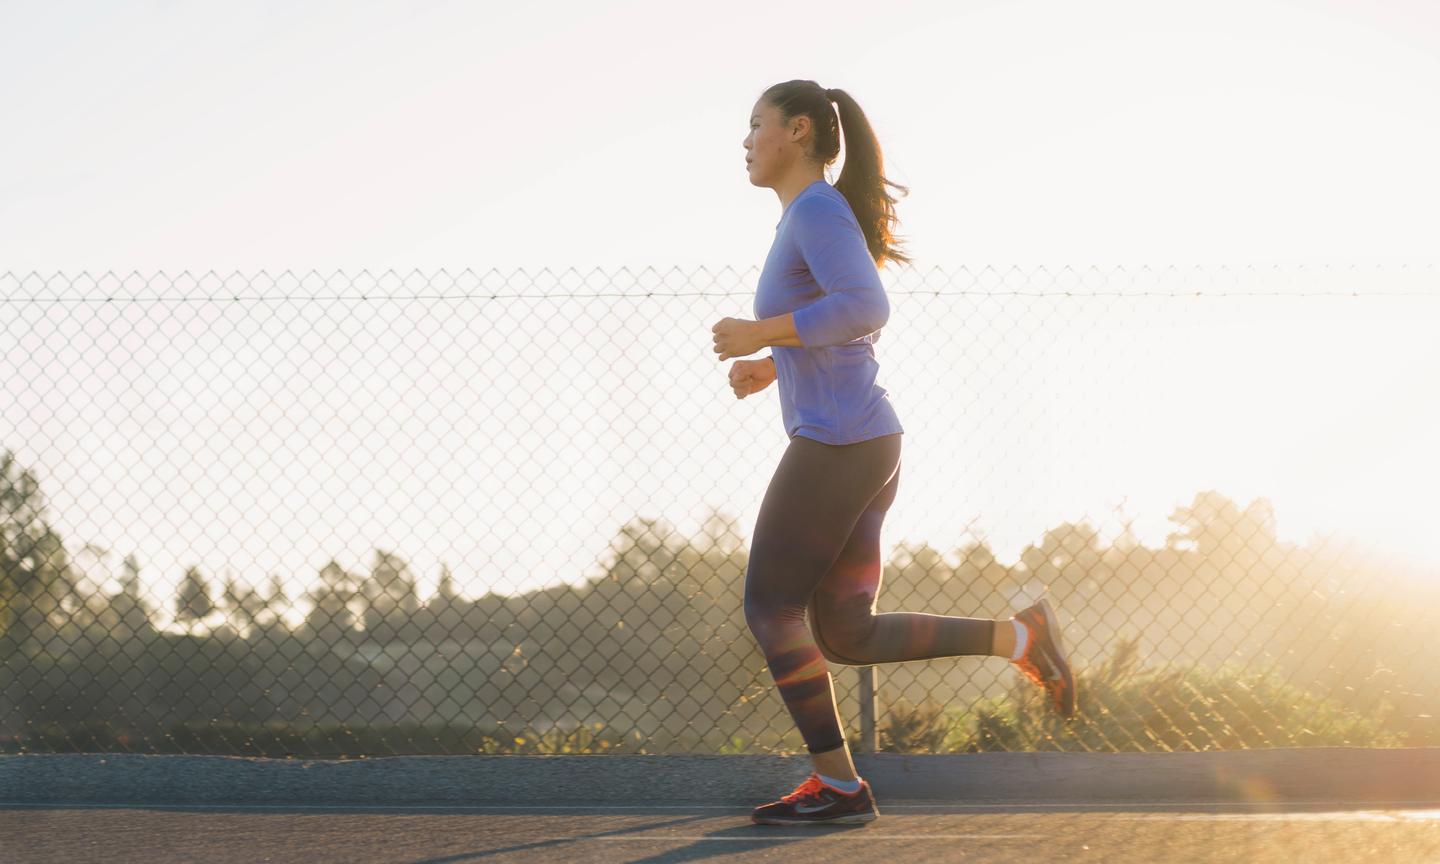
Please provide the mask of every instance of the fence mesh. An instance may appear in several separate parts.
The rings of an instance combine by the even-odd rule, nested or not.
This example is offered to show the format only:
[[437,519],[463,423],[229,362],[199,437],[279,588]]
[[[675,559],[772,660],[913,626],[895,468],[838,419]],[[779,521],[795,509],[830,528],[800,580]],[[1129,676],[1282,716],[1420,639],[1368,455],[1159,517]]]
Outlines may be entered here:
[[[786,439],[773,389],[736,401],[710,343],[714,321],[751,315],[755,269],[620,270],[407,274],[0,276],[0,747],[6,752],[153,752],[342,757],[409,753],[804,752],[741,610],[747,534]],[[861,674],[877,687],[879,747],[908,753],[995,750],[1190,750],[1309,745],[1440,745],[1440,690],[1428,640],[1440,614],[1440,568],[1423,555],[1437,488],[1435,268],[1118,268],[883,270],[893,314],[875,346],[884,385],[906,428],[901,488],[888,517],[880,610],[1006,618],[1043,594],[1058,608],[1080,688],[1080,718],[1066,726],[1048,712],[1041,693],[1002,658],[970,656],[831,670],[849,738],[857,738]],[[1357,521],[1299,539],[1285,524],[1325,525]]]

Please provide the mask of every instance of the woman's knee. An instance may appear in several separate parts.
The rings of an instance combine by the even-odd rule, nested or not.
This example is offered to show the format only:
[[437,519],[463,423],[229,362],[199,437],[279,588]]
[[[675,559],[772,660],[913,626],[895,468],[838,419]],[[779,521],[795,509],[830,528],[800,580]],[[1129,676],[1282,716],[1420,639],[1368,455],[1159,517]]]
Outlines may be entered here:
[[806,606],[828,565],[821,559],[793,553],[763,556],[752,551],[744,586],[743,607],[747,623],[753,624],[774,620],[803,624]]
[[828,661],[845,665],[869,665],[866,655],[866,638],[873,628],[873,617],[872,613],[873,595],[861,594],[841,603],[825,602],[812,602],[810,609],[813,636],[817,645]]
[[870,661],[865,658],[865,646],[860,643],[844,643],[836,645],[827,637],[822,636],[821,631],[812,631],[815,643],[826,660],[839,665],[852,666],[859,666],[870,665]]
[[827,661],[839,665],[853,666],[863,664],[847,655],[842,655],[838,653],[818,634],[813,634],[815,637],[815,642],[818,648]]
[[752,633],[759,635],[762,630],[768,629],[767,622],[773,619],[773,612],[764,605],[750,592],[746,592],[743,604],[743,611],[746,624]]
[[744,618],[749,629],[762,643],[768,638],[796,625],[804,627],[804,604],[791,602],[771,591],[747,589],[743,603]]

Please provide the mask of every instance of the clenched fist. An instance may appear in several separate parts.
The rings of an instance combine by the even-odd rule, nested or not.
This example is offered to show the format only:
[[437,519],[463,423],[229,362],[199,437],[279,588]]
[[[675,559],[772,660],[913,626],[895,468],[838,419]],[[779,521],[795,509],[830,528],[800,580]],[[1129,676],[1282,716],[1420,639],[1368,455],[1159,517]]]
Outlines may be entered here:
[[727,317],[716,323],[712,328],[715,352],[721,361],[754,353],[767,345],[763,337],[764,328],[761,322]]
[[776,373],[773,361],[769,359],[760,360],[740,360],[733,363],[729,373],[730,384],[738,399],[762,390],[776,379]]

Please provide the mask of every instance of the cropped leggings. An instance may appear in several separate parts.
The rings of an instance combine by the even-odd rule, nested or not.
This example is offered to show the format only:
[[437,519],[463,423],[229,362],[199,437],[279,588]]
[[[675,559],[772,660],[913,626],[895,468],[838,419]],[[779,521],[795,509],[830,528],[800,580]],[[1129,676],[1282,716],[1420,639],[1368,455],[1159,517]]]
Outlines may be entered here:
[[744,613],[787,708],[812,754],[838,749],[845,743],[826,660],[845,665],[867,665],[950,656],[991,654],[994,621],[914,612],[874,613],[882,576],[880,533],[883,518],[895,497],[899,479],[901,432],[846,445],[830,445],[800,436],[793,436],[764,494],[751,545],[745,580]]

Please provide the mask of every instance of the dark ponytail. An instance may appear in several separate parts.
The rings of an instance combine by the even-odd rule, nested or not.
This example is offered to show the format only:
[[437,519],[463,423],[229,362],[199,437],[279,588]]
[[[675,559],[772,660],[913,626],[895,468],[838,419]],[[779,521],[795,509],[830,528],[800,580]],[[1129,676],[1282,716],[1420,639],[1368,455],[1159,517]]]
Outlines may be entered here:
[[826,167],[839,156],[842,125],[846,150],[845,164],[834,186],[847,199],[866,239],[868,250],[878,266],[883,267],[887,260],[910,264],[912,258],[898,250],[892,227],[898,221],[894,209],[895,200],[884,187],[889,186],[908,194],[908,188],[883,177],[883,156],[874,132],[857,102],[843,90],[822,88],[812,80],[797,79],[773,85],[762,94],[763,99],[778,109],[784,122],[802,114],[809,118],[814,131],[811,156]]

